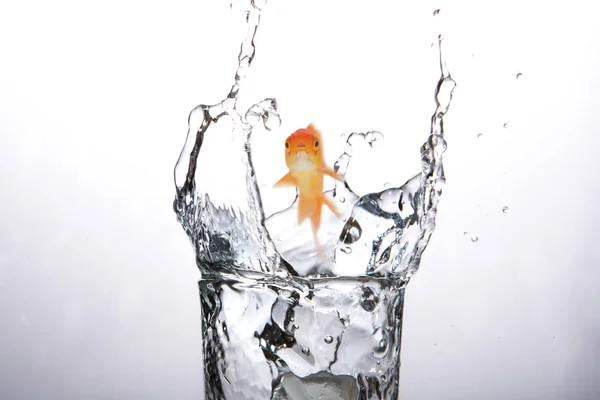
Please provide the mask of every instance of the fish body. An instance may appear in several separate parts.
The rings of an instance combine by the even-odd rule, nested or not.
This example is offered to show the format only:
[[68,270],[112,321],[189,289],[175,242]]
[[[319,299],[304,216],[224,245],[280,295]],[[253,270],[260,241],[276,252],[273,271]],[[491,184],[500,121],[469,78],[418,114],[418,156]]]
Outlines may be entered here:
[[342,178],[332,170],[325,165],[321,133],[310,123],[307,128],[298,129],[285,140],[285,159],[289,172],[276,183],[274,187],[296,186],[298,190],[298,217],[297,222],[299,226],[306,219],[310,217],[316,248],[321,251],[317,236],[321,221],[322,206],[325,204],[336,215],[340,215],[331,201],[323,195],[324,176],[326,175],[343,182]]

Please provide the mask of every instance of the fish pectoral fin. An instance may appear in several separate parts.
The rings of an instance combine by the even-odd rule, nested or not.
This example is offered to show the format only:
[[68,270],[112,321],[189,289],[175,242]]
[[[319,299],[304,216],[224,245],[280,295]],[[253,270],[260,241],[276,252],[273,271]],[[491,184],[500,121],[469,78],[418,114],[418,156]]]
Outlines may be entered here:
[[321,200],[336,216],[341,217],[341,213],[337,210],[337,208],[333,202],[333,201],[328,198],[323,194],[321,194]]
[[325,175],[327,175],[341,182],[344,182],[344,179],[338,174],[329,168],[327,167],[323,167],[319,170]]
[[285,175],[278,181],[272,186],[274,187],[279,187],[296,186],[296,179],[290,174],[292,173],[288,173]]

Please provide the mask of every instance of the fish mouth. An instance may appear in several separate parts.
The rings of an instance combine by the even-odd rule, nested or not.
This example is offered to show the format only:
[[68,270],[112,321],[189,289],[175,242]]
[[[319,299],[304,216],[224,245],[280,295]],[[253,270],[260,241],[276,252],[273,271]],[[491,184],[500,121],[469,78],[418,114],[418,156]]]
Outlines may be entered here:
[[308,153],[304,151],[299,151],[298,153],[297,151],[293,160],[293,164],[296,171],[302,171],[313,170],[316,165],[313,159],[310,158]]

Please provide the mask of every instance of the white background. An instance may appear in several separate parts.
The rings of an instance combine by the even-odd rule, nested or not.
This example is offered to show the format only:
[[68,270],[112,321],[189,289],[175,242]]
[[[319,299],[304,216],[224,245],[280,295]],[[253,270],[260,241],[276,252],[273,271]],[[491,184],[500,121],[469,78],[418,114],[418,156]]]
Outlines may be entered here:
[[[439,76],[435,43],[438,32],[444,32],[448,65],[458,85],[446,122],[446,185],[439,208],[438,225],[418,272],[407,289],[402,350],[401,399],[600,399],[600,298],[600,247],[596,242],[600,185],[597,175],[599,55],[596,2],[506,1],[497,3],[453,0],[435,2],[272,0],[265,9],[256,42],[257,53],[242,100],[246,105],[266,97],[277,97],[284,125],[254,148],[258,172],[284,160],[279,148],[287,134],[311,121],[324,131],[328,161],[341,152],[341,133],[377,129],[386,135],[386,149],[396,155],[385,170],[401,182],[419,170],[419,147],[429,132],[429,119],[434,109],[433,92]],[[202,393],[200,313],[193,251],[171,208],[174,192],[172,169],[185,139],[188,111],[198,104],[220,102],[231,86],[243,26],[225,0],[183,0],[164,2],[127,0],[98,2],[22,0],[0,4],[0,399],[199,399]],[[286,170],[279,164],[258,177],[267,183]]]

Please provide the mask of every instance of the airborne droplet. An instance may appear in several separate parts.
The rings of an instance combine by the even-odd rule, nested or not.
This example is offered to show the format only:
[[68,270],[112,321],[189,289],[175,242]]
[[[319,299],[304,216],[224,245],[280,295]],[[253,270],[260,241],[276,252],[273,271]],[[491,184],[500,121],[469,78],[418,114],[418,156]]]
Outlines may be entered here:
[[440,13],[440,9],[437,9],[433,11],[433,16],[435,16],[439,14]]
[[307,356],[311,355],[310,354],[310,349],[307,347],[302,347],[302,353]]
[[503,128],[507,129],[508,127],[508,123],[504,123],[503,126]]
[[478,241],[479,240],[478,236],[473,236],[472,238],[471,236],[471,241],[474,243]]
[[509,212],[509,208],[508,206],[504,206],[503,208],[502,206],[502,212],[506,214],[507,213]]
[[520,79],[523,75],[522,73],[517,73],[516,78],[516,79]]
[[326,335],[324,339],[325,343],[330,344],[333,342],[333,337],[329,335]]

